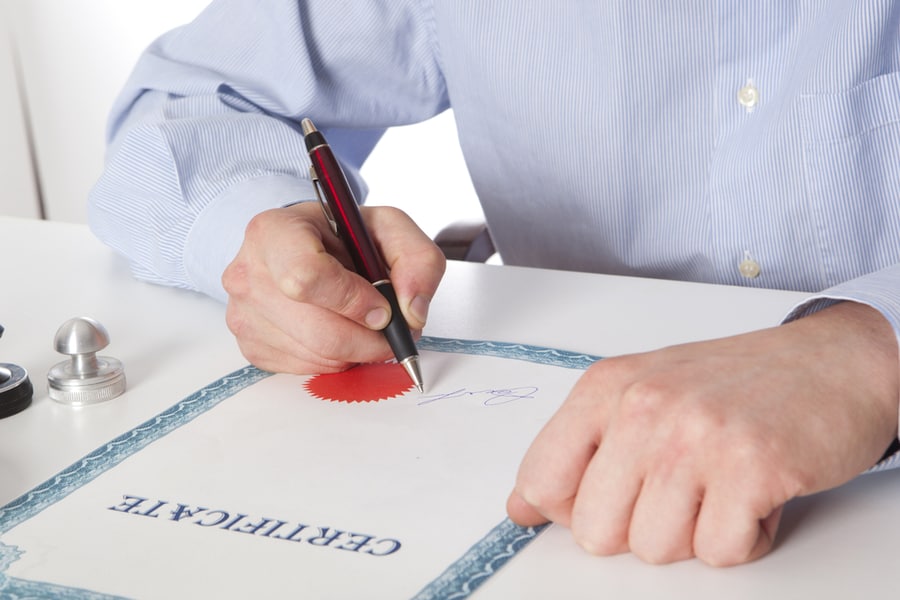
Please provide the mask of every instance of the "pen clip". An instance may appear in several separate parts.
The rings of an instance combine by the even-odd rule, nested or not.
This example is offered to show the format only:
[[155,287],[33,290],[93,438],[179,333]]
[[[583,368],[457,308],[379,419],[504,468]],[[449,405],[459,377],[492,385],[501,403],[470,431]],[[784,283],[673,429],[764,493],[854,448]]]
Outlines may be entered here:
[[311,180],[313,185],[314,191],[322,209],[326,219],[334,235],[339,236],[337,224],[330,209],[322,196],[320,189],[320,183],[314,165],[310,165],[309,170]]

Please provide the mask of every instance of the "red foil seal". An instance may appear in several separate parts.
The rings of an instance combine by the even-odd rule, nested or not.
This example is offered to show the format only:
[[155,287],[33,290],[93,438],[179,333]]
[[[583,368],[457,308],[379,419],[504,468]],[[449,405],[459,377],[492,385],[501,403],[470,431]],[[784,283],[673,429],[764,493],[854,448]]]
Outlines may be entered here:
[[360,365],[339,373],[314,375],[305,382],[304,387],[310,394],[319,399],[328,401],[353,403],[364,402],[376,402],[396,397],[410,391],[414,386],[404,368],[397,363],[375,363]]

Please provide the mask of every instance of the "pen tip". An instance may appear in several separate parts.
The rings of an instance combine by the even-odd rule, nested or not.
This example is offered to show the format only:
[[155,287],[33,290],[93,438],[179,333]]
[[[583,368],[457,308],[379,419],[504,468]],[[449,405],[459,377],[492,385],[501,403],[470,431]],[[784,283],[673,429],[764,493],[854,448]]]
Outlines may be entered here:
[[413,355],[400,362],[407,372],[414,385],[420,393],[424,391],[424,386],[419,365],[418,356]]
[[312,122],[309,118],[303,118],[301,122],[302,131],[304,135],[309,135],[317,130]]

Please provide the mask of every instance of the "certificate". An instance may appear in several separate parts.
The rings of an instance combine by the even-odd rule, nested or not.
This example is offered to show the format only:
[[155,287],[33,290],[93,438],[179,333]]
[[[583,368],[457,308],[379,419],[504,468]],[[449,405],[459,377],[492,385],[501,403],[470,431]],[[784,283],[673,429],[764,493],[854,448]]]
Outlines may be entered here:
[[539,533],[541,528],[520,528],[505,518],[505,505],[520,461],[532,439],[564,399],[582,371],[599,357],[531,346],[424,337],[419,344],[427,385],[425,393],[416,392],[397,363],[364,365],[339,374],[307,376],[273,375],[249,366],[220,378],[143,424],[104,445],[47,482],[0,509],[0,596],[47,598],[308,597],[313,598],[465,598]]

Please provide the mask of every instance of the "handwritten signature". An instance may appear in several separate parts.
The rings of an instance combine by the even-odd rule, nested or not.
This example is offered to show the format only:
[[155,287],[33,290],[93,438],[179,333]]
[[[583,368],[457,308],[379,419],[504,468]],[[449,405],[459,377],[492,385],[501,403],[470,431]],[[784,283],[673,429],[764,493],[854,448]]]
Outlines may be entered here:
[[442,400],[457,398],[472,397],[483,397],[482,405],[487,406],[497,406],[520,400],[535,398],[534,394],[540,389],[535,386],[522,386],[513,388],[501,389],[470,390],[463,388],[444,394],[429,395],[421,397],[418,404],[423,405]]

